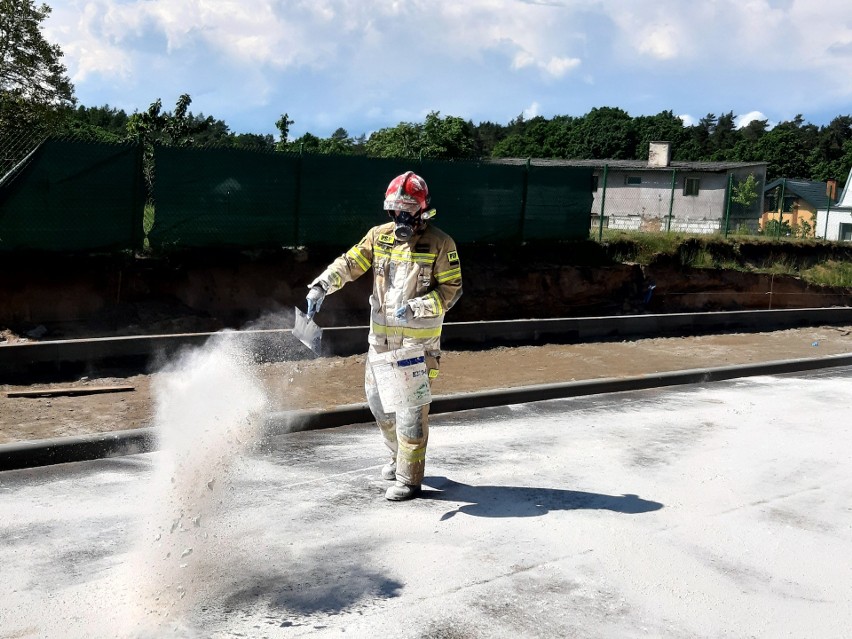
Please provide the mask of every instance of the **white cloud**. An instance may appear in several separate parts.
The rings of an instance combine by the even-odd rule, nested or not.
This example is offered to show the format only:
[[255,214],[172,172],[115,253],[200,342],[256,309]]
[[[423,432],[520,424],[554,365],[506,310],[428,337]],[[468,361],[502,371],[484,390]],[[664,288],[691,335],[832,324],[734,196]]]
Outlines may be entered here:
[[[761,111],[750,111],[750,112],[740,115],[735,118],[735,124],[736,128],[744,128],[753,121],[760,120],[769,120]],[[769,123],[767,128],[772,128],[775,123]]]
[[543,65],[548,74],[556,78],[561,77],[581,64],[581,60],[577,58],[556,57],[552,58]]
[[523,68],[535,65],[535,58],[529,53],[525,51],[519,51],[514,57],[510,68],[517,69],[523,69]]
[[661,25],[649,25],[641,35],[641,39],[637,43],[637,47],[640,53],[647,54],[656,59],[661,60],[669,60],[675,58],[680,52],[678,41],[679,34],[673,26],[669,24]]
[[523,116],[525,120],[528,120],[538,116],[540,113],[540,104],[537,102],[533,102],[530,106],[523,110]]
[[688,114],[678,115],[678,116],[682,121],[685,127],[695,126],[699,120],[694,117]]
[[[685,5],[681,0],[482,0],[90,0],[55,0],[45,35],[60,46],[80,100],[87,105],[119,102],[109,91],[141,108],[159,96],[169,105],[183,92],[192,94],[194,104],[227,120],[232,112],[248,118],[256,110],[291,112],[299,127],[339,120],[348,129],[347,118],[358,118],[365,129],[396,125],[395,113],[416,117],[429,104],[446,114],[500,121],[511,104],[532,104],[534,99],[557,107],[559,113],[579,115],[595,107],[608,105],[645,113],[670,109],[689,113],[726,112],[744,102],[777,120],[824,105],[847,105],[852,97],[852,86],[836,74],[848,61],[852,38],[852,4],[845,0],[821,0],[820,12],[804,0],[713,0]],[[780,95],[775,90],[778,70],[783,68],[793,89]]]

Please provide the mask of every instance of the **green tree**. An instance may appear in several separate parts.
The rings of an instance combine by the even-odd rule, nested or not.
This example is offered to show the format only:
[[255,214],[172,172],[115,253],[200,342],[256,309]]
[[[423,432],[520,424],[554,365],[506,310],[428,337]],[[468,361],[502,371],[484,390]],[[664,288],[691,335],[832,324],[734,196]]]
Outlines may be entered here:
[[576,123],[572,129],[565,157],[584,159],[634,159],[638,142],[634,119],[626,112],[620,108],[604,107],[593,109]]
[[707,159],[712,152],[711,136],[716,126],[717,118],[714,113],[709,113],[699,120],[698,124],[688,127],[686,131],[686,140],[683,151],[680,154],[676,154],[677,159],[694,161]]
[[496,145],[508,135],[507,127],[486,120],[473,128],[476,141],[477,155],[481,157],[486,157],[491,156]]
[[471,158],[476,156],[477,147],[474,130],[471,124],[459,117],[449,116],[441,118],[438,111],[428,113],[422,129],[422,145],[420,151],[423,157],[442,159]]
[[69,109],[66,114],[67,121],[72,122],[77,122],[84,125],[92,126],[117,135],[122,135],[126,134],[126,128],[129,117],[125,111],[111,107],[108,104],[101,107],[91,107],[79,106],[75,109]]
[[321,139],[315,135],[307,132],[287,145],[286,150],[297,152],[302,152],[310,154],[316,154],[321,152],[320,146],[321,144]]
[[746,125],[740,129],[741,139],[748,142],[756,142],[766,133],[768,126],[768,120],[758,120],[756,119],[751,121]]
[[763,234],[770,237],[781,237],[792,236],[793,231],[788,220],[784,220],[780,222],[776,219],[768,219],[764,225]]
[[158,98],[145,112],[132,114],[128,119],[127,130],[129,136],[146,144],[156,142],[176,146],[189,146],[195,142],[195,136],[204,132],[209,124],[206,119],[199,120],[187,111],[192,98],[187,94],[182,94],[179,98],[173,112],[162,111],[162,102]]
[[4,174],[48,135],[56,131],[62,121],[61,108],[73,106],[75,99],[73,86],[61,61],[62,52],[58,45],[48,43],[42,34],[41,25],[52,10],[45,4],[37,5],[31,0],[0,0],[0,152],[0,175]]
[[825,181],[829,179],[845,179],[852,165],[852,117],[847,115],[834,118],[828,125],[820,130],[818,144],[811,152],[808,158],[809,172],[812,180]]
[[58,45],[48,43],[42,35],[41,24],[49,15],[51,10],[45,3],[38,6],[31,0],[0,0],[0,92],[24,98],[38,105],[70,106],[75,102],[73,85],[66,74],[66,67],[61,63],[62,51]]
[[130,139],[140,142],[143,146],[143,172],[149,191],[149,197],[152,193],[154,174],[154,143],[183,147],[193,145],[196,137],[207,128],[207,120],[199,120],[187,112],[192,98],[187,94],[182,94],[177,101],[174,112],[162,111],[162,103],[159,98],[144,112],[132,114],[127,121],[127,134]]
[[271,151],[275,149],[275,141],[273,136],[269,134],[264,135],[251,133],[245,133],[241,134],[233,134],[233,146],[239,148],[263,151]]
[[275,125],[279,132],[279,139],[276,145],[276,150],[286,150],[289,142],[289,133],[290,127],[294,122],[286,112],[276,121]]
[[732,111],[718,117],[709,137],[709,159],[712,161],[720,161],[730,159],[731,153],[740,137],[735,125],[735,117]]
[[801,133],[801,125],[800,115],[792,121],[782,123],[766,133],[757,143],[756,148],[758,157],[767,164],[767,180],[773,180],[781,177],[807,179],[810,173],[807,160],[808,155]]
[[757,200],[759,193],[758,194],[759,183],[754,174],[750,173],[746,179],[733,186],[731,200],[745,209],[748,209]]
[[557,116],[550,121],[542,116],[537,116],[531,119],[510,127],[511,132],[495,146],[491,155],[500,157],[570,158],[576,142],[575,127],[579,120],[568,116]]
[[743,217],[751,213],[756,216],[759,216],[759,211],[752,212],[751,209],[758,200],[762,186],[753,173],[750,173],[745,179],[732,185],[731,202],[737,207],[734,213],[735,217]]
[[320,141],[320,153],[334,155],[353,155],[355,143],[350,137],[346,129],[339,128],[334,131],[330,137]]
[[365,144],[366,154],[373,157],[400,158],[418,158],[422,157],[448,159],[477,157],[477,143],[473,126],[468,122],[458,117],[450,116],[442,118],[439,112],[433,111],[428,114],[423,124],[406,122],[400,124],[395,127],[382,129],[373,133]]
[[421,147],[422,125],[404,122],[394,127],[381,129],[370,135],[365,144],[365,149],[368,156],[374,157],[397,158],[419,158],[419,152]]

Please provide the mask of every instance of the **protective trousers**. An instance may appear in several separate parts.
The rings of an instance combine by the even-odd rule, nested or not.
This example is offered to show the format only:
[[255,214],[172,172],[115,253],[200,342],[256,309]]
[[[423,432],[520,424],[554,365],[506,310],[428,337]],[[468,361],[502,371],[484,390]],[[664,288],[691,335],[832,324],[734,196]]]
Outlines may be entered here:
[[[428,439],[428,423],[429,405],[398,409],[395,414],[385,412],[380,399],[378,388],[370,365],[368,356],[365,369],[365,390],[368,404],[382,434],[385,443],[391,453],[391,459],[396,461],[396,479],[405,484],[419,486],[424,479],[426,450]],[[433,358],[427,357],[427,367],[437,369],[437,361]],[[371,345],[370,354],[377,353],[376,349]]]

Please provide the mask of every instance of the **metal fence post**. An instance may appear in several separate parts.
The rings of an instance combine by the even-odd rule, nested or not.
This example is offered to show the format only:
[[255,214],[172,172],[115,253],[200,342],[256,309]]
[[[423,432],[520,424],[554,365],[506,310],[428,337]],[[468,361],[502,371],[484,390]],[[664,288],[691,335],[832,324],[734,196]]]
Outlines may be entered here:
[[780,233],[783,220],[783,211],[785,192],[786,182],[786,178],[782,179],[781,191],[779,201],[779,205],[778,209],[779,215],[778,223],[776,229],[776,238],[780,237]]
[[602,242],[603,225],[605,208],[605,203],[607,186],[608,168],[608,164],[605,164],[603,172],[601,206],[600,205],[599,224],[599,242]]
[[302,185],[303,163],[303,159],[301,153],[296,161],[296,174],[294,194],[294,204],[293,227],[294,237],[293,239],[294,247],[300,246],[299,242],[300,238],[300,205]]
[[728,177],[727,196],[725,216],[724,227],[724,237],[727,238],[729,228],[730,212],[732,196],[733,182],[733,174],[731,173]]
[[827,202],[826,217],[825,224],[824,235],[823,239],[827,239],[827,234],[830,212],[832,197],[829,192],[827,195]]
[[521,205],[518,234],[520,243],[524,243],[525,222],[525,218],[528,190],[528,184],[531,161],[528,157],[525,163],[523,184],[522,185],[522,194]]
[[671,224],[673,215],[673,211],[674,197],[676,186],[676,177],[677,173],[676,169],[672,169],[672,179],[670,197],[670,201],[666,232],[669,233],[671,230]]

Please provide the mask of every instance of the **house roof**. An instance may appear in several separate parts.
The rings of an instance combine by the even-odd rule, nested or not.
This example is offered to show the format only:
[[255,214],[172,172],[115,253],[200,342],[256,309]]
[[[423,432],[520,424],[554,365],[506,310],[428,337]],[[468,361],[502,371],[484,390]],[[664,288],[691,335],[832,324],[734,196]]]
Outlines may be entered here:
[[[783,183],[785,195],[795,195],[815,208],[825,207],[828,201],[826,193],[826,183],[813,181],[780,178],[769,183],[764,187],[764,194],[782,185]],[[832,207],[836,204],[837,200],[832,200]]]
[[844,188],[839,201],[841,207],[852,207],[852,186],[852,168],[850,168],[850,172]]
[[[683,162],[673,161],[667,166],[650,166],[646,160],[611,160],[601,159],[591,160],[530,158],[529,163],[533,166],[557,166],[602,168],[606,166],[612,169],[635,171],[669,171],[673,169],[680,171],[709,172],[726,172],[733,169],[767,167],[767,162],[723,162],[693,161]],[[526,158],[490,158],[489,163],[519,165],[528,163]]]

